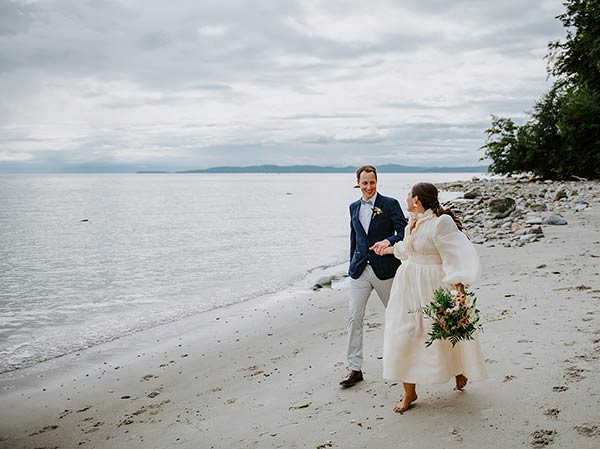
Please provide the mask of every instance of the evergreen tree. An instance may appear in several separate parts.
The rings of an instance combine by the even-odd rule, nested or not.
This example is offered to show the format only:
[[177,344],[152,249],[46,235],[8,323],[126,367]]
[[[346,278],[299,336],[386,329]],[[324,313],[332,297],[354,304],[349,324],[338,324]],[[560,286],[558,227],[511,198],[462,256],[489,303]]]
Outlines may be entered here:
[[593,178],[600,178],[600,0],[566,0],[566,12],[558,17],[567,29],[566,42],[550,42],[548,57],[548,73],[556,78],[554,85],[533,107],[528,121],[519,127],[510,119],[492,116],[492,125],[486,132],[485,155],[492,160],[490,167],[491,173],[506,174],[518,172],[530,172],[546,178],[565,179],[574,176]]
[[591,89],[600,90],[600,0],[569,0],[564,3],[566,7],[566,12],[558,16],[567,30],[565,43],[558,41],[550,43],[547,58],[549,62],[548,69],[549,74],[558,77],[561,83],[572,83],[576,85],[588,85]]

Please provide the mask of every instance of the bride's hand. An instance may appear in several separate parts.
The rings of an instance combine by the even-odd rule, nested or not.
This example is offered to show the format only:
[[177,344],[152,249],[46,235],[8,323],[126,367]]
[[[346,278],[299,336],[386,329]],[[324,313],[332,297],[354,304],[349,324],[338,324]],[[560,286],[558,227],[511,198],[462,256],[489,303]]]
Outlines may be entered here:
[[381,256],[389,254],[393,254],[394,250],[390,243],[387,239],[384,240],[375,244],[371,247],[369,249],[373,251],[378,255]]
[[369,249],[373,251],[378,255],[383,255],[384,253],[383,251],[391,245],[390,241],[386,239],[385,239],[376,243],[372,246]]

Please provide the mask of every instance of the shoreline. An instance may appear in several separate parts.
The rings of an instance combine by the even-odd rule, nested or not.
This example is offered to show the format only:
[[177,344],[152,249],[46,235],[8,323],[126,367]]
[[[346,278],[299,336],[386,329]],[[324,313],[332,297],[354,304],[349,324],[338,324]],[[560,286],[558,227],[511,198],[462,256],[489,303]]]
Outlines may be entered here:
[[[132,346],[144,349],[144,341],[148,340],[165,339],[173,338],[175,334],[197,332],[200,325],[212,326],[223,320],[227,321],[227,317],[248,315],[250,311],[262,308],[266,305],[285,300],[289,300],[290,296],[308,294],[321,288],[330,288],[331,283],[338,283],[346,277],[347,261],[339,264],[327,265],[320,265],[306,271],[301,279],[276,290],[262,293],[258,295],[232,303],[193,313],[189,315],[142,329],[84,348],[79,349],[25,366],[0,373],[0,390],[3,383],[10,382],[19,382],[21,378],[56,370],[62,370],[65,366],[93,361],[98,357],[94,354],[121,352],[130,352],[128,348]],[[315,288],[319,280],[326,280],[328,285]]]
[[242,297],[234,302],[224,304],[204,310],[190,312],[184,316],[175,318],[159,323],[148,323],[147,328],[135,329],[107,340],[98,342],[57,355],[30,362],[24,362],[23,366],[19,366],[5,371],[0,371],[0,382],[8,378],[13,374],[26,373],[30,370],[44,371],[46,365],[61,365],[63,358],[70,360],[75,355],[89,352],[122,339],[135,338],[137,334],[156,332],[160,334],[160,329],[178,325],[182,322],[184,326],[187,321],[197,319],[207,313],[238,306],[248,303],[259,302],[274,295],[283,294],[287,291],[306,288],[308,283],[313,286],[318,279],[323,277],[338,278],[345,276],[347,261],[339,263],[324,264],[313,267],[305,271],[294,280],[280,287],[270,290],[261,292],[249,297]]
[[545,226],[543,239],[507,247],[491,240],[477,246],[486,274],[475,286],[485,328],[480,337],[490,376],[488,381],[469,384],[465,393],[452,392],[452,384],[419,386],[419,399],[413,409],[401,416],[391,411],[401,394],[401,386],[381,379],[381,352],[384,309],[376,298],[370,299],[365,322],[365,381],[345,391],[336,384],[345,374],[345,319],[349,281],[345,279],[314,292],[306,285],[201,314],[157,331],[148,330],[92,349],[44,372],[32,370],[26,378],[0,381],[0,448],[140,447],[225,448],[298,447],[378,448],[415,447],[546,447],[596,447],[600,441],[600,419],[595,412],[600,395],[597,362],[600,357],[600,287],[596,258],[600,257],[599,201],[580,211],[566,209],[561,212],[569,222],[567,226]]

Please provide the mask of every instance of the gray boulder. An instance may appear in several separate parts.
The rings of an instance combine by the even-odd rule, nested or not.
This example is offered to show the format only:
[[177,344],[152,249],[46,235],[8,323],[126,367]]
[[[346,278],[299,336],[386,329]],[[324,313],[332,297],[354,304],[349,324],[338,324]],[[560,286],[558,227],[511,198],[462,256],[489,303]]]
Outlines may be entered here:
[[529,216],[525,222],[525,223],[531,225],[538,225],[543,223],[542,218],[537,216]]
[[555,215],[551,215],[546,217],[542,220],[543,224],[552,225],[564,225],[568,224],[567,220],[562,217]]
[[567,198],[567,194],[566,191],[561,189],[556,192],[554,196],[554,201],[557,201],[562,199],[563,198]]
[[548,210],[546,204],[542,203],[535,203],[531,205],[530,208],[533,212],[540,212]]
[[319,278],[317,281],[311,288],[316,291],[326,286],[331,286],[332,282],[337,278],[334,276],[326,276]]
[[526,234],[531,235],[537,235],[542,236],[544,235],[543,232],[542,228],[539,226],[535,226],[531,228],[529,228],[526,232]]
[[474,199],[482,195],[479,189],[475,188],[464,193],[464,198],[467,199]]
[[494,214],[494,218],[502,218],[506,217],[512,213],[516,208],[516,204],[515,200],[509,197],[499,198],[491,200],[488,205],[490,213]]

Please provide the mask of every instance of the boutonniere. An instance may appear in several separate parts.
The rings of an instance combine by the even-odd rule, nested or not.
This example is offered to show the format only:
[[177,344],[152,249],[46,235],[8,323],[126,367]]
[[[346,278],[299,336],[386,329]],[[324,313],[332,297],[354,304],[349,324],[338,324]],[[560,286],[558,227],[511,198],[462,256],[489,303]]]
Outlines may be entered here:
[[375,217],[383,213],[382,209],[378,207],[374,207],[373,210],[372,215],[372,219],[375,219]]

